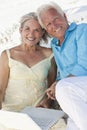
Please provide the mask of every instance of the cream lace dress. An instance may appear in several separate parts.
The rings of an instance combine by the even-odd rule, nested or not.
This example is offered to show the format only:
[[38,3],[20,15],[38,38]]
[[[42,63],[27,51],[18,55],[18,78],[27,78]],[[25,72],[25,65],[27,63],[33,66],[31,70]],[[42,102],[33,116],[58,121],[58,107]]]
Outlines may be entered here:
[[35,106],[42,100],[45,93],[45,91],[47,88],[47,77],[49,69],[51,65],[51,60],[53,56],[53,54],[52,54],[47,58],[41,61],[30,68],[26,65],[22,63],[11,58],[10,59],[10,54],[8,50],[7,52],[9,59],[10,75],[8,85],[6,91],[5,98],[2,107],[4,110],[19,111],[20,111],[27,106]]
[[[26,107],[29,106],[35,106],[43,99],[45,92],[45,91],[47,88],[47,77],[49,69],[51,65],[51,60],[53,56],[53,54],[52,54],[47,58],[41,61],[30,68],[26,65],[22,63],[11,58],[10,55],[9,51],[7,51],[8,56],[9,60],[10,74],[8,85],[6,91],[5,98],[2,105],[2,110],[16,111],[16,112],[20,111]],[[61,119],[49,130],[64,130],[66,125],[62,119]],[[9,129],[5,129],[4,127],[4,130],[11,130]]]

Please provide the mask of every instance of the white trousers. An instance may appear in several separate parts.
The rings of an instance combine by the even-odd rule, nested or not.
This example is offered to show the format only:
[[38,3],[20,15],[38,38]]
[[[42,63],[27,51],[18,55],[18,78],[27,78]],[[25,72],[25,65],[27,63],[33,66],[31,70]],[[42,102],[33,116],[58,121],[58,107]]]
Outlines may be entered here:
[[[70,120],[68,122],[67,130],[87,130],[87,76],[82,76],[84,77],[72,77],[63,79],[58,82],[56,86],[56,98],[64,112],[67,113],[70,118]],[[74,129],[71,128],[74,127]],[[70,124],[71,122],[71,126]]]
[[66,130],[79,130],[79,127],[78,129],[76,125],[73,121],[73,120],[69,118],[67,124]]

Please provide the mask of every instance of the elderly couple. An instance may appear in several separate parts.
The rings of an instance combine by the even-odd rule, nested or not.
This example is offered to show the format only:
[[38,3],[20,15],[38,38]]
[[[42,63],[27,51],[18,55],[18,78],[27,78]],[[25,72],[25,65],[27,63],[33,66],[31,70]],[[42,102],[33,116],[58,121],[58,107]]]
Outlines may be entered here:
[[[86,42],[87,34],[87,24],[83,23],[78,25],[74,22],[69,25],[66,15],[59,6],[55,3],[50,2],[50,3],[42,5],[37,9],[37,13],[33,12],[25,15],[21,18],[19,31],[21,36],[21,45],[20,45],[9,50],[3,51],[0,57],[0,105],[1,109],[15,111],[20,111],[27,106],[35,106],[40,107],[51,108],[53,100],[57,100],[63,111],[69,116],[67,124],[67,130],[87,130],[87,114],[86,116],[87,108],[87,51],[87,40]],[[46,44],[48,34],[52,37],[51,44],[52,50],[49,48],[41,47],[39,43],[42,38]]]

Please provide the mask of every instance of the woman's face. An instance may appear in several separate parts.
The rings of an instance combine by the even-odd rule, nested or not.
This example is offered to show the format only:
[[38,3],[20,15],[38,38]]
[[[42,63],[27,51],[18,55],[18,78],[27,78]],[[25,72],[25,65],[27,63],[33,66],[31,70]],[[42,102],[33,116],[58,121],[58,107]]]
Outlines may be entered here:
[[33,46],[37,44],[39,42],[43,35],[43,31],[39,23],[37,23],[39,22],[34,19],[31,19],[29,20],[24,23],[22,28],[20,28],[20,32],[22,39],[22,43],[24,44],[28,44],[29,46]]

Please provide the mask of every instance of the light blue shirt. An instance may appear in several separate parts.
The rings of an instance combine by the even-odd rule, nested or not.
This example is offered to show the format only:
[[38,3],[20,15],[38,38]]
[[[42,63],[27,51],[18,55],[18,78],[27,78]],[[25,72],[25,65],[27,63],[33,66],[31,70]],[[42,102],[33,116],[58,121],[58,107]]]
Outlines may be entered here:
[[71,23],[71,24],[65,34],[65,38],[61,46],[58,46],[59,41],[57,40],[59,39],[53,38],[51,42],[52,48],[52,49],[54,53],[55,60],[58,68],[58,70],[60,74],[60,77],[58,74],[57,79],[61,79],[66,77],[71,74],[72,75],[79,76],[83,76],[87,75],[87,24],[83,23],[83,24],[76,25],[76,23]]

